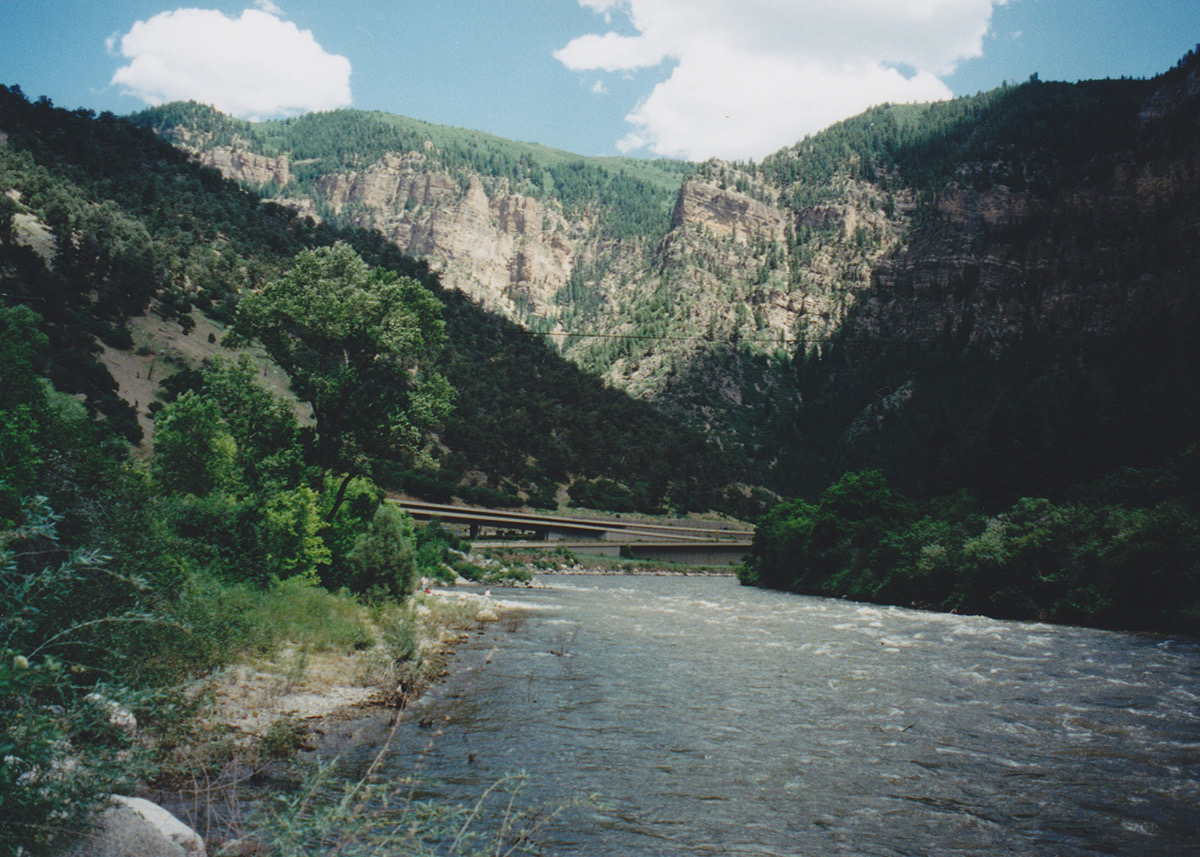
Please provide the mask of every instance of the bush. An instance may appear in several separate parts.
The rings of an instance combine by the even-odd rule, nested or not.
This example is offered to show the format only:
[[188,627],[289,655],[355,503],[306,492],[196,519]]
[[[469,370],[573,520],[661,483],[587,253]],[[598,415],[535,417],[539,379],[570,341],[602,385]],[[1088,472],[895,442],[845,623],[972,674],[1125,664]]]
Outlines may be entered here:
[[925,515],[917,517],[911,504],[889,490],[879,474],[847,474],[813,503],[800,500],[783,502],[760,520],[750,556],[739,572],[742,582],[815,594],[985,614],[1002,618],[1036,619],[1125,629],[1200,632],[1200,519],[1190,501],[1193,481],[1174,475],[1189,472],[1190,459],[1184,455],[1171,470],[1152,474],[1127,471],[1078,495],[1082,497],[1109,497],[1114,484],[1154,486],[1141,496],[1160,496],[1172,484],[1186,499],[1163,499],[1148,509],[1080,502],[1059,505],[1043,498],[1022,498],[997,515],[979,515],[969,497],[956,495],[928,504]]
[[402,472],[400,481],[404,491],[420,499],[435,503],[449,503],[453,498],[457,489],[457,483],[439,473],[426,471],[408,470]]
[[640,482],[630,488],[621,483],[605,478],[592,480],[577,480],[571,484],[568,493],[573,506],[611,512],[638,512],[646,514],[662,514],[661,499],[653,497],[648,483]]
[[465,485],[457,487],[456,492],[461,499],[470,504],[492,508],[515,508],[524,505],[524,501],[518,496],[512,493],[495,489],[485,486],[475,486]]
[[276,493],[264,503],[261,537],[265,551],[267,571],[283,580],[297,575],[316,582],[318,568],[330,563],[331,555],[321,536],[323,521],[319,511],[319,498],[316,492],[305,485]]
[[348,557],[348,564],[352,570],[351,589],[361,592],[380,592],[402,601],[414,591],[417,578],[417,563],[413,548],[411,519],[393,504],[385,503],[378,507],[367,532],[359,537]]
[[469,545],[456,534],[442,525],[439,519],[433,518],[415,533],[417,572],[422,576],[431,577],[449,582],[453,581],[454,572],[446,566],[451,560],[454,552],[461,552]]
[[366,610],[353,595],[345,592],[332,593],[302,578],[294,578],[282,582],[260,594],[249,616],[250,620],[265,630],[271,642],[288,641],[304,651],[350,650],[370,647],[374,642],[366,624]]
[[159,412],[156,425],[153,466],[157,478],[165,490],[172,493],[189,493],[202,496],[220,487],[230,487],[237,475],[237,446],[216,405],[189,390]]
[[129,698],[134,694],[122,685],[98,682],[96,677],[112,675],[120,650],[128,651],[132,629],[165,620],[135,607],[110,613],[95,594],[108,589],[134,590],[136,583],[106,570],[105,558],[93,551],[65,551],[58,544],[57,519],[41,497],[25,504],[19,529],[0,531],[0,819],[0,852],[7,853],[51,854],[60,835],[82,824],[108,793],[137,775],[136,765],[128,756],[130,735],[118,726],[109,709],[96,703]]

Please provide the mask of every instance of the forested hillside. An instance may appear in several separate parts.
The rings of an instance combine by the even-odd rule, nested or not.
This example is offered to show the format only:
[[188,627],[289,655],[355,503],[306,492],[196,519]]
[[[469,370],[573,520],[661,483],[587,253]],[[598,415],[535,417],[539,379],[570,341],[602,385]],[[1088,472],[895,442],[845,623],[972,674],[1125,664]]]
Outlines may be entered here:
[[1194,436],[1197,417],[1191,374],[1195,307],[1186,272],[1194,266],[1195,59],[1154,79],[1027,83],[939,104],[879,106],[754,164],[605,163],[399,118],[345,111],[255,127],[192,105],[171,105],[138,116],[215,165],[308,212],[369,227],[443,271],[448,283],[539,333],[586,370],[653,402],[754,463],[744,479],[812,497],[850,468],[879,467],[904,491],[921,497],[965,487],[998,504],[1028,493],[1055,493],[1123,465],[1159,465]]
[[[996,505],[1030,494],[1053,495],[1122,466],[1159,466],[1200,434],[1200,408],[1195,375],[1200,346],[1196,333],[1197,172],[1200,143],[1193,133],[1200,107],[1194,95],[1197,67],[1194,59],[1157,80],[1061,84],[1032,82],[962,102],[931,106],[921,125],[906,124],[911,108],[874,110],[820,139],[826,150],[837,140],[855,170],[885,188],[904,185],[918,200],[904,244],[879,261],[841,326],[827,340],[803,345],[787,375],[801,405],[776,418],[779,434],[762,446],[785,450],[790,489],[813,496],[848,468],[879,467],[904,491],[925,496],[966,488]],[[790,176],[809,163],[810,143],[774,157],[763,168]],[[791,193],[807,192],[802,178]],[[815,164],[828,162],[818,148]]]
[[[995,615],[1154,630],[1200,631],[1200,474],[1196,468],[1200,421],[1200,308],[1196,286],[1200,240],[1200,138],[1200,60],[1190,54],[1176,69],[1151,81],[1109,81],[1070,85],[1037,82],[928,111],[944,120],[913,128],[881,109],[836,130],[855,170],[884,185],[903,179],[919,200],[904,245],[886,256],[834,335],[801,350],[786,376],[796,399],[759,403],[760,424],[772,423],[760,447],[801,499],[779,506],[761,522],[744,581],[821,594]],[[783,154],[764,167],[795,177],[809,167],[810,143]]]
[[[576,480],[610,479],[641,509],[661,508],[665,502],[694,509],[720,503],[735,470],[698,435],[580,371],[520,328],[477,307],[458,293],[444,291],[425,265],[406,256],[372,232],[314,224],[281,206],[265,203],[146,131],[113,116],[59,110],[43,100],[29,103],[16,88],[4,91],[0,122],[6,140],[2,148],[4,290],[8,303],[26,303],[42,314],[51,345],[43,352],[44,372],[61,392],[79,395],[85,406],[131,442],[140,439],[132,404],[116,397],[116,384],[94,357],[96,335],[114,348],[133,348],[128,320],[148,311],[179,323],[179,335],[187,335],[198,312],[224,323],[232,320],[239,297],[279,276],[300,249],[347,241],[370,263],[416,278],[443,300],[448,344],[436,360],[456,393],[457,404],[423,461],[380,458],[373,465],[384,483],[444,498],[454,493],[483,501],[556,505],[555,490]],[[163,395],[176,397],[198,376],[180,373]]]

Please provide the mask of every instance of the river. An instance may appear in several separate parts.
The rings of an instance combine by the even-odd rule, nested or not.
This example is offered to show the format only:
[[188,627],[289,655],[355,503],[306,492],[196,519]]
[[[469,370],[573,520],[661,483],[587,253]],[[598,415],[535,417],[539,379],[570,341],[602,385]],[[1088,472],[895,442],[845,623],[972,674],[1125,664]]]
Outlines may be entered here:
[[[1196,641],[880,607],[745,588],[729,577],[569,576],[540,577],[547,588],[499,591],[503,600],[520,604],[525,620],[502,622],[461,648],[450,676],[404,714],[387,759],[391,775],[430,778],[429,794],[469,801],[506,774],[524,771],[530,779],[525,801],[554,807],[591,794],[596,799],[566,806],[541,840],[546,855],[894,855],[1025,854],[1200,855],[1200,646]],[[363,759],[388,730],[384,715],[353,727]]]

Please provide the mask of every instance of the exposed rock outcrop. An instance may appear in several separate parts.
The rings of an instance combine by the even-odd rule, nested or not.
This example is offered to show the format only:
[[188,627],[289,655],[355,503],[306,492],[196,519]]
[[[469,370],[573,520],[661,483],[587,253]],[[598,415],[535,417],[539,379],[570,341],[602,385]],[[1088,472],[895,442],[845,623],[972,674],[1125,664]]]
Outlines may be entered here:
[[199,155],[200,162],[217,170],[224,176],[255,186],[277,185],[283,187],[289,184],[291,180],[289,161],[287,154],[274,157],[257,154],[240,147],[226,146],[219,146],[202,151]]
[[144,799],[113,795],[111,805],[101,813],[94,830],[83,838],[67,857],[206,857],[205,843],[194,831],[160,806]]
[[421,153],[391,155],[361,171],[329,174],[317,182],[324,201],[333,211],[367,227],[378,230],[407,253],[428,259],[446,284],[464,291],[482,304],[518,319],[557,317],[558,310],[553,298],[566,282],[574,266],[590,256],[585,240],[590,228],[587,221],[568,221],[557,201],[544,201],[510,191],[507,180],[489,180],[472,172],[460,178],[431,165]]

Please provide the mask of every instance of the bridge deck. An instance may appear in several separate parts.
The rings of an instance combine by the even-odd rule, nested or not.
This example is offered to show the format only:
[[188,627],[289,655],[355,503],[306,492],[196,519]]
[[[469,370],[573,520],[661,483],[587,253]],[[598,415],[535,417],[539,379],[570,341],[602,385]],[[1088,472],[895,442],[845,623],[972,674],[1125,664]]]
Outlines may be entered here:
[[520,550],[550,550],[561,546],[576,554],[599,556],[624,556],[636,559],[648,559],[695,565],[737,565],[749,554],[751,543],[747,541],[734,542],[730,541],[652,541],[623,543],[612,541],[564,541],[560,542],[488,540],[474,542],[474,547]]
[[711,527],[646,523],[641,521],[571,517],[559,515],[506,511],[395,499],[396,504],[418,520],[428,520],[435,517],[449,523],[466,524],[476,533],[482,527],[534,532],[547,539],[569,536],[627,543],[659,541],[717,542],[724,541],[742,542],[749,538],[754,531],[729,525]]

